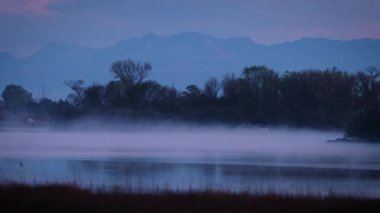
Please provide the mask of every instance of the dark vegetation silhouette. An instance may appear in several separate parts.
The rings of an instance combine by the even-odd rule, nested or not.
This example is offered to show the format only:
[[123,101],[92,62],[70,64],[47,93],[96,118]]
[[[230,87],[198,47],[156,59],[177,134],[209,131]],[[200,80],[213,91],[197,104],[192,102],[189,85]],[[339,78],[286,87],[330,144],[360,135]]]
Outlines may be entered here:
[[245,124],[259,125],[263,126],[272,125],[326,129],[346,129],[346,136],[374,141],[380,141],[380,70],[376,67],[369,67],[364,71],[360,71],[354,74],[350,74],[337,68],[321,70],[288,71],[281,75],[264,66],[253,66],[244,68],[241,74],[237,77],[234,73],[227,74],[220,81],[213,77],[206,81],[203,88],[193,85],[188,85],[184,91],[179,91],[173,87],[163,85],[151,80],[145,80],[152,68],[149,63],[141,63],[129,59],[118,61],[113,63],[110,70],[115,79],[103,85],[94,83],[88,86],[81,80],[64,82],[72,91],[65,100],[54,101],[44,97],[39,100],[33,100],[31,94],[20,86],[16,85],[8,85],[2,93],[3,101],[0,105],[0,119],[4,120],[15,115],[25,120],[32,117],[35,122],[56,122],[72,120],[84,116],[97,115],[112,116],[127,120],[140,119],[148,119],[152,120],[165,119],[181,120],[204,123],[226,123],[234,125]]
[[52,184],[32,186],[17,184],[11,184],[9,185],[0,185],[0,200],[2,212],[176,212],[246,212],[287,212],[291,213],[306,212],[314,213],[321,212],[372,212],[376,213],[380,211],[380,204],[379,199],[347,197],[343,197],[331,195],[327,197],[319,197],[270,194],[252,194],[244,193],[240,194],[212,191],[208,191],[181,193],[170,192],[154,193],[131,193],[119,191],[115,191],[107,192],[103,191],[93,192],[89,190],[80,188],[74,185],[66,185]]

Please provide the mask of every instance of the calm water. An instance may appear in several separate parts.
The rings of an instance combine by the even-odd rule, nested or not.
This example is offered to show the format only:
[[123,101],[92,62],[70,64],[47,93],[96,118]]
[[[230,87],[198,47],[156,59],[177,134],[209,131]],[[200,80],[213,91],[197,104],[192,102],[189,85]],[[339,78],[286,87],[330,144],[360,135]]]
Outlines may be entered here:
[[162,129],[121,132],[58,132],[42,130],[38,131],[0,131],[0,182],[14,181],[30,183],[59,182],[74,182],[84,187],[109,189],[115,187],[138,192],[168,190],[180,191],[212,189],[235,192],[246,191],[257,193],[266,192],[326,195],[331,193],[358,196],[380,197],[380,146],[375,144],[355,143],[329,143],[325,140],[341,137],[341,133],[307,131],[226,129],[222,128],[204,129]]

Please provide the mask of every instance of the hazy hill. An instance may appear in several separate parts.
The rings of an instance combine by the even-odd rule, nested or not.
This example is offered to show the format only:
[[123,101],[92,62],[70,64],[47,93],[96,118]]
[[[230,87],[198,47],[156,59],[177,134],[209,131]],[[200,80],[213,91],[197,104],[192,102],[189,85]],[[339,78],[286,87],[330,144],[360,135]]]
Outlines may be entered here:
[[84,79],[89,85],[93,82],[106,82],[113,79],[109,69],[113,61],[129,57],[135,60],[150,62],[153,66],[153,70],[150,76],[151,79],[183,89],[188,84],[195,83],[202,87],[204,81],[211,76],[216,76],[220,78],[227,72],[234,72],[239,73],[244,66],[255,65],[266,65],[280,72],[288,70],[301,70],[311,68],[323,69],[335,66],[351,72],[359,70],[371,65],[380,66],[380,39],[364,39],[348,41],[339,41],[316,38],[307,38],[291,42],[282,43],[268,46],[259,44],[247,38],[234,38],[222,39],[198,33],[188,32],[165,37],[158,36],[154,34],[148,34],[140,38],[121,41],[111,47],[95,49],[66,44],[53,43],[46,46],[27,58],[19,59],[14,59],[5,53],[0,53],[0,91],[9,83],[21,84],[34,93],[37,98],[42,85],[50,91],[50,98],[65,97],[68,91],[63,82],[67,80]]

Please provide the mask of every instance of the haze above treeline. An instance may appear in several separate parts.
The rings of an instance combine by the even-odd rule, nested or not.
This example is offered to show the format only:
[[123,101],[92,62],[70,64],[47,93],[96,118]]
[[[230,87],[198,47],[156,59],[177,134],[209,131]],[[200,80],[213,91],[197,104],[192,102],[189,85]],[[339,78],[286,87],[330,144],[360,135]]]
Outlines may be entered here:
[[224,74],[233,72],[238,76],[244,66],[255,65],[265,65],[280,73],[287,71],[313,69],[327,69],[335,66],[350,73],[362,70],[369,66],[375,66],[380,67],[380,39],[361,39],[349,41],[342,41],[319,38],[309,38],[272,45],[261,45],[248,38],[234,38],[222,39],[195,32],[188,32],[167,36],[160,36],[153,34],[148,34],[140,38],[124,40],[111,47],[95,49],[68,44],[56,43],[49,44],[30,56],[23,58],[15,58],[6,53],[0,53],[0,70],[1,74],[0,85],[1,89],[10,84],[21,84],[35,95],[39,94],[42,88],[49,91],[49,97],[53,99],[64,98],[69,91],[63,82],[67,80],[82,79],[89,83],[105,83],[113,78],[108,72],[112,63],[117,60],[129,58],[140,61],[149,61],[155,69],[148,78],[157,81],[162,84],[173,86],[180,90],[184,90],[187,85],[194,84],[200,87],[209,77],[214,76],[220,79]]

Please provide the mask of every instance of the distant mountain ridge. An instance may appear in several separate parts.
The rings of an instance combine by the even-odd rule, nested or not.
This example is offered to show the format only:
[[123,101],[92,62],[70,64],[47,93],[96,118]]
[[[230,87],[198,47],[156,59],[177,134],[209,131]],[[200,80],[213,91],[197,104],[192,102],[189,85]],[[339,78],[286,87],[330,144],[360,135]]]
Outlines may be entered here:
[[187,32],[168,36],[159,36],[151,33],[139,38],[123,40],[110,47],[97,49],[84,47],[68,44],[53,43],[49,44],[31,56],[20,59],[14,59],[6,53],[0,53],[0,91],[8,84],[20,84],[37,95],[43,86],[49,90],[52,98],[63,98],[70,92],[63,82],[67,80],[83,79],[88,85],[94,82],[105,83],[113,78],[109,70],[113,61],[128,58],[139,61],[150,62],[153,68],[150,79],[182,89],[189,84],[195,84],[202,86],[204,81],[213,76],[220,78],[229,71],[239,74],[243,67],[254,65],[265,65],[279,72],[283,72],[287,70],[322,69],[330,68],[334,66],[350,72],[361,70],[368,66],[372,65],[380,67],[380,39],[363,39],[348,41],[341,41],[319,38],[306,38],[294,41],[270,45],[259,44],[248,38],[216,38],[212,36],[194,32]]

